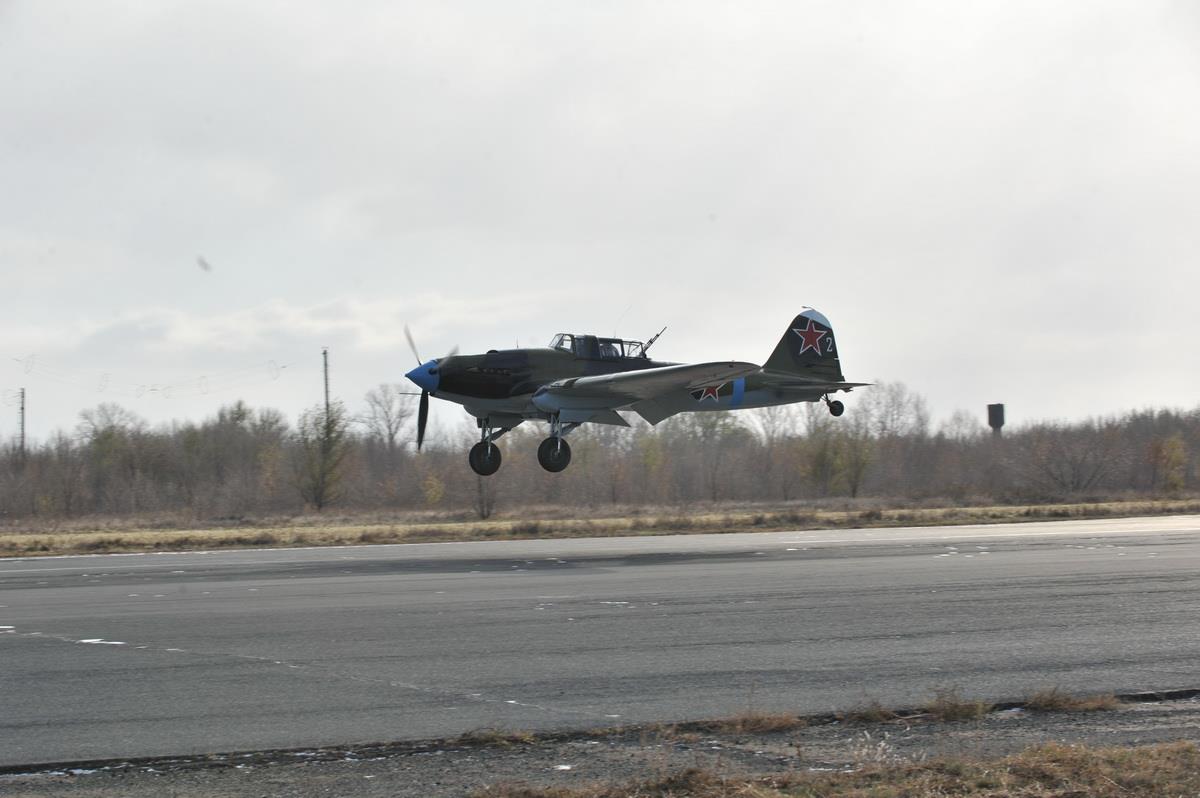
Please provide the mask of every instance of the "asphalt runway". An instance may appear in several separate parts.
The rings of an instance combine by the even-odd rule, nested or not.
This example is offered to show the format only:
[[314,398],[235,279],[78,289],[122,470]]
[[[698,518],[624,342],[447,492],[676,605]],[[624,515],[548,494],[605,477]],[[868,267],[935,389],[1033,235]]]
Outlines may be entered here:
[[212,552],[0,560],[0,765],[441,737],[483,727],[514,729],[574,728],[731,715],[750,709],[813,712],[847,708],[876,699],[888,705],[918,704],[937,689],[956,687],[973,696],[1010,699],[1050,686],[1081,692],[1165,689],[1200,686],[1200,516],[1008,525]]

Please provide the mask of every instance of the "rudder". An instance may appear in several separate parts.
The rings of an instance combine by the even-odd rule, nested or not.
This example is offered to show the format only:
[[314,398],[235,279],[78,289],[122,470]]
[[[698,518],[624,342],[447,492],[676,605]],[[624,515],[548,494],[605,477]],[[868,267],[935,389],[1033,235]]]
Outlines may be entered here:
[[827,318],[818,311],[806,307],[791,323],[778,344],[763,367],[764,371],[799,375],[816,381],[838,383],[843,381],[843,377],[833,330]]

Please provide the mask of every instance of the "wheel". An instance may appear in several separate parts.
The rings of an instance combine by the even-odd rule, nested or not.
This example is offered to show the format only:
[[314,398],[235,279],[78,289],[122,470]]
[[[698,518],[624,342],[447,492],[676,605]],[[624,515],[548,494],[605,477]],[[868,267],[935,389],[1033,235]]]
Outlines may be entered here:
[[488,476],[493,474],[500,468],[502,457],[499,449],[493,442],[479,442],[472,447],[468,457],[471,468],[478,474],[482,476]]
[[540,465],[546,470],[553,473],[561,472],[567,467],[571,459],[571,451],[567,441],[561,438],[551,437],[544,440],[539,446],[537,454]]
[[828,403],[829,412],[835,417],[839,417],[845,412],[844,404],[838,400],[833,400]]

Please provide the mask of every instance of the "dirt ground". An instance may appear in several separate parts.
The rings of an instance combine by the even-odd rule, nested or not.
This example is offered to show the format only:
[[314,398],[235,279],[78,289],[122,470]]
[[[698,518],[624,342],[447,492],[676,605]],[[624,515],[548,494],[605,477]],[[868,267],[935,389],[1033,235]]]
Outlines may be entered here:
[[314,750],[230,754],[128,763],[97,763],[58,767],[37,772],[0,774],[0,795],[13,798],[59,796],[106,798],[154,796],[369,796],[466,796],[500,783],[577,786],[596,782],[621,783],[698,767],[729,775],[753,775],[805,769],[846,769],[871,764],[893,764],[946,755],[981,757],[1003,756],[1045,742],[1124,746],[1174,741],[1200,742],[1200,697],[1179,700],[1124,704],[1112,711],[1041,713],[1020,709],[994,711],[975,721],[941,722],[920,718],[869,724],[817,718],[806,727],[766,733],[709,732],[688,728],[638,728],[514,740],[440,741],[383,744]]

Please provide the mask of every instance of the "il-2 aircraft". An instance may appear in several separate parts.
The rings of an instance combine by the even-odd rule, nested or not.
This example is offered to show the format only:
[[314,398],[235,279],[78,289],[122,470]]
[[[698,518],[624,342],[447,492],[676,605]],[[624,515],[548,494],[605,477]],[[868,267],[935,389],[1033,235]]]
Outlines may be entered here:
[[417,429],[418,449],[424,440],[430,395],[462,405],[477,420],[481,438],[469,452],[470,467],[482,477],[496,473],[502,463],[496,439],[528,420],[548,421],[551,435],[538,446],[537,460],[546,471],[559,472],[568,466],[572,454],[565,437],[584,422],[630,427],[618,411],[631,411],[653,425],[681,412],[725,411],[824,400],[832,416],[841,416],[845,406],[830,395],[868,384],[844,381],[832,327],[825,315],[807,307],[792,322],[764,365],[734,361],[680,364],[650,360],[647,352],[662,331],[646,342],[568,333],[555,334],[548,347],[494,350],[474,355],[454,354],[422,363],[410,334],[405,331],[419,365],[405,375],[421,389]]

